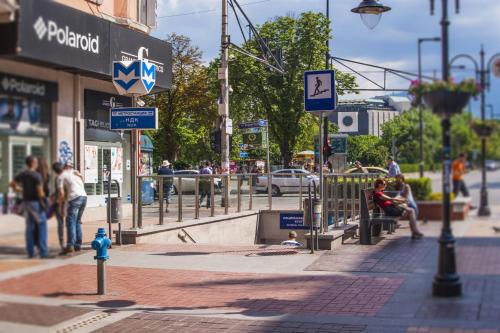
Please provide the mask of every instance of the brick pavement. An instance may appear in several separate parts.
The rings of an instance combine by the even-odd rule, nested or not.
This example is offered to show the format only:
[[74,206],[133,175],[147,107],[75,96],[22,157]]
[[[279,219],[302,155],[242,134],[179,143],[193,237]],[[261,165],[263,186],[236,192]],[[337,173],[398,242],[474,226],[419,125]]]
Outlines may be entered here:
[[311,321],[298,321],[288,320],[284,321],[272,320],[243,320],[194,316],[184,316],[161,314],[157,314],[139,313],[95,331],[93,333],[120,333],[145,331],[153,333],[159,332],[166,333],[197,333],[201,332],[206,333],[237,333],[241,332],[264,333],[333,333],[359,333],[365,331],[366,325],[355,325],[328,323],[319,323]]
[[32,296],[61,297],[96,302],[106,300],[127,300],[138,304],[159,307],[163,309],[219,309],[223,311],[236,311],[247,314],[252,313],[291,313],[335,315],[374,316],[398,289],[404,279],[398,278],[351,276],[318,276],[228,273],[119,267],[108,266],[108,296],[98,296],[93,293],[95,289],[95,266],[79,265],[65,265],[59,267],[0,282],[0,293]]
[[63,322],[87,313],[92,312],[86,309],[73,307],[59,306],[38,305],[21,303],[0,302],[0,321],[50,327]]

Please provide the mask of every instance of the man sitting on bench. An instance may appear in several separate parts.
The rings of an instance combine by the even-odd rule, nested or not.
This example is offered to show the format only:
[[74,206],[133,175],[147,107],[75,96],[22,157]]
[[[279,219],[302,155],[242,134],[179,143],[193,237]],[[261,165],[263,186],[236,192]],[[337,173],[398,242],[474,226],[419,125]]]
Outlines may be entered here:
[[412,235],[411,238],[414,240],[423,238],[423,234],[418,230],[415,210],[407,205],[406,199],[402,198],[394,198],[387,196],[384,192],[386,186],[386,182],[383,178],[378,178],[375,182],[374,199],[375,203],[383,210],[386,216],[401,217],[408,217],[410,222],[409,223]]

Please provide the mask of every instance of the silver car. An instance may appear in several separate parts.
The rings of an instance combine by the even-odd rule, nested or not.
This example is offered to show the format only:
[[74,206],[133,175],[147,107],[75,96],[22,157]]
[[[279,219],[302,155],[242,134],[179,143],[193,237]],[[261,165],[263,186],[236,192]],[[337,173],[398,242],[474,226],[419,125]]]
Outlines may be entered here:
[[[319,177],[305,170],[299,169],[280,169],[272,172],[272,196],[278,196],[284,193],[299,193],[301,186],[303,191],[307,191],[307,186],[314,181],[316,184],[316,188],[319,184]],[[268,182],[267,175],[257,177],[256,191],[268,192]]]

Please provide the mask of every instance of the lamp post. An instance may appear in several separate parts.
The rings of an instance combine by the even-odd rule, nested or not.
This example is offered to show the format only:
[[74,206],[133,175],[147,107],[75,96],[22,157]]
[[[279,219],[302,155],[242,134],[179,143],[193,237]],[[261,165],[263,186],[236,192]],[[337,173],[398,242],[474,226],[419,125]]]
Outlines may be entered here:
[[[486,90],[489,90],[490,86],[490,80],[493,62],[500,57],[500,53],[497,53],[490,57],[486,63],[485,58],[485,53],[484,48],[482,45],[479,54],[480,59],[479,63],[471,56],[467,54],[460,54],[452,58],[450,62],[450,67],[452,66],[453,62],[459,59],[468,59],[475,65],[476,78],[479,82],[481,86],[480,102],[481,118],[483,122],[486,118]],[[487,176],[486,173],[486,137],[482,136],[481,139],[481,166],[482,178],[480,194],[480,203],[478,211],[478,216],[491,216],[491,211],[488,202]]]
[[363,0],[357,7],[350,10],[354,13],[360,14],[361,18],[363,22],[368,28],[373,29],[377,26],[380,21],[382,14],[391,10],[391,7],[385,6],[382,4],[380,0]]
[[[445,116],[442,120],[443,142],[443,152],[442,156],[443,166],[443,223],[439,240],[438,270],[435,276],[433,284],[433,296],[452,297],[460,296],[462,291],[462,284],[456,270],[455,241],[451,228],[450,189],[451,146],[450,129],[451,125],[449,117]],[[442,0],[442,15],[440,23],[441,27],[442,59],[442,77],[443,81],[448,81],[449,77],[449,28],[450,22],[448,16],[448,0]],[[431,0],[431,14],[434,15],[434,7],[435,1]],[[457,0],[456,4],[458,12],[459,1]]]
[[[423,139],[423,133],[424,129],[423,122],[423,112],[422,103],[420,100],[418,105],[419,113],[419,158],[420,156],[419,170],[420,178],[424,178],[424,162]],[[424,42],[437,42],[441,41],[441,37],[435,37],[433,38],[419,38],[418,41],[418,79],[420,83],[422,80],[422,69],[421,48],[421,44]]]

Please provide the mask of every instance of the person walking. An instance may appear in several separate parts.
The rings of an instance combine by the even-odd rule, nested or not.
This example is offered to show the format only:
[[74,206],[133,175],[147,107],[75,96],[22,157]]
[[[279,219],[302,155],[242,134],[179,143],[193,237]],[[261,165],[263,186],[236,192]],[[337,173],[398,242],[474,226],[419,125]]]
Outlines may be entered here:
[[[171,168],[171,163],[167,160],[163,160],[162,164],[158,170],[158,175],[163,176],[163,189],[163,195],[165,200],[166,206],[165,212],[169,213],[169,204],[171,201],[171,197],[173,186],[173,177],[174,173],[172,169]],[[159,199],[162,200],[164,199]]]
[[[199,201],[201,207],[205,197],[207,198],[206,207],[209,208],[211,207],[211,203],[210,178],[208,177],[201,177],[200,182],[200,197]],[[205,165],[201,170],[200,173],[202,175],[212,175],[213,173],[210,162],[206,160]]]
[[461,192],[463,196],[468,197],[470,196],[468,189],[464,181],[464,176],[467,171],[466,168],[466,157],[465,153],[460,153],[457,159],[454,160],[452,164],[452,170],[453,192],[456,197]]
[[[49,258],[49,254],[47,242],[48,235],[47,228],[47,221],[45,209],[43,203],[45,196],[43,188],[43,180],[40,174],[36,171],[38,168],[38,159],[34,156],[29,156],[25,158],[26,169],[20,173],[11,181],[10,186],[15,192],[22,192],[23,207],[26,224],[25,236],[26,240],[26,247],[29,258],[34,258],[35,254],[35,244],[38,243],[39,254],[41,258]],[[38,228],[37,239],[35,237],[35,228]]]
[[393,178],[402,173],[401,172],[399,165],[394,161],[394,157],[393,156],[389,156],[387,159],[387,163],[388,173],[387,177]]
[[52,197],[52,209],[56,218],[57,222],[58,239],[62,252],[65,248],[64,235],[64,220],[66,216],[66,203],[64,199],[64,195],[61,195],[61,191],[58,186],[59,182],[59,178],[63,171],[64,167],[62,163],[58,162],[54,162],[52,165],[52,169],[56,175],[55,182],[55,191]]
[[67,201],[67,214],[66,218],[67,238],[67,246],[60,254],[68,254],[74,251],[80,251],[82,244],[82,234],[81,221],[87,202],[87,195],[84,188],[83,178],[79,172],[73,169],[73,163],[69,161],[64,164],[63,172],[58,177],[59,202]]

